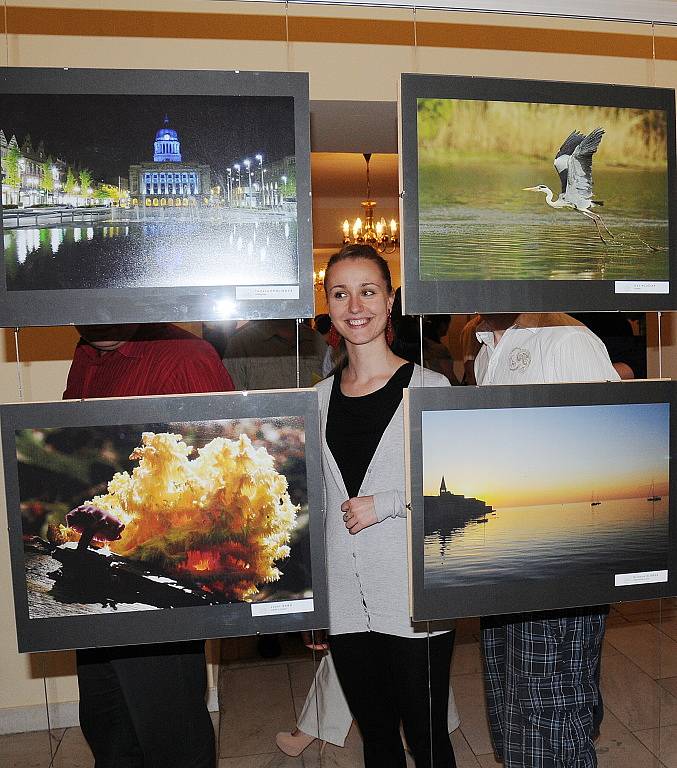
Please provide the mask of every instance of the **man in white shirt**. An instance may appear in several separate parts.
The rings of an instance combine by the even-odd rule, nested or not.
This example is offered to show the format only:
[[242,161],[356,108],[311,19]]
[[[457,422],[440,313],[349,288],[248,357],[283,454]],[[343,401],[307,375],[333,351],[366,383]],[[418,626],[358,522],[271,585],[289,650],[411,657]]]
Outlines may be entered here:
[[[592,710],[602,702],[599,691],[599,662],[607,612],[606,606],[482,618],[482,646],[484,658],[487,707],[495,752],[506,768],[593,768],[597,763],[593,742],[594,719]],[[482,345],[474,363],[477,384],[534,384],[615,381],[619,378],[600,339],[579,322],[561,312],[483,315],[476,335]],[[514,450],[519,450],[518,435]]]
[[482,346],[475,360],[475,376],[478,384],[532,384],[589,382],[619,380],[619,376],[614,370],[603,342],[580,322],[563,313],[524,313],[520,314],[508,314],[482,315],[482,322],[478,325],[476,335]]

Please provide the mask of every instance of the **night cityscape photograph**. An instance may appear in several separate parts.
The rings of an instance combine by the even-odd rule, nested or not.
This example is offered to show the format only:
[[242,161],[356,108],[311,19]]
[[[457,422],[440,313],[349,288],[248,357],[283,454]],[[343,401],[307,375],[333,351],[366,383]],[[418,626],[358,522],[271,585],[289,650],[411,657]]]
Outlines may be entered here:
[[64,94],[0,94],[4,266],[8,291],[234,285],[282,285],[298,283],[294,102],[293,97]]

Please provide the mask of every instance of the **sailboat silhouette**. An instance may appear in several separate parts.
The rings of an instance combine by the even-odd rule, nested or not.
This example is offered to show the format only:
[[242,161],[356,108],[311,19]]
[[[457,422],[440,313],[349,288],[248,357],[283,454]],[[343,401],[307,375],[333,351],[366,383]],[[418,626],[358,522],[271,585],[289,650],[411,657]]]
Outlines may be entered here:
[[652,481],[650,488],[650,494],[648,498],[647,497],[647,501],[652,502],[654,502],[661,501],[662,497],[658,495],[655,494],[655,484],[653,480]]

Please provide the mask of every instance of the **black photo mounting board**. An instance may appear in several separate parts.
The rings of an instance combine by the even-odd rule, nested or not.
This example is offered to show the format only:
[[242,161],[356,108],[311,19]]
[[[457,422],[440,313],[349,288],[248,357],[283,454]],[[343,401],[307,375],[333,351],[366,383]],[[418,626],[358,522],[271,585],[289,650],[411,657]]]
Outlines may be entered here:
[[[109,399],[1,405],[0,410],[13,587],[19,652],[25,652],[177,641],[317,629],[328,626],[324,531],[317,392],[300,389],[287,391]],[[297,460],[294,471],[301,474],[308,519],[300,509],[296,524],[304,527],[295,569],[302,572],[305,598],[290,598],[288,593],[276,600],[273,592],[265,600],[237,601],[215,603],[129,609],[120,604],[119,610],[94,599],[87,605],[74,605],[82,600],[66,599],[69,585],[58,578],[59,561],[52,558],[42,571],[31,570],[31,581],[36,574],[51,607],[49,614],[30,617],[28,565],[36,540],[24,530],[24,515],[31,516],[31,505],[45,508],[44,493],[22,503],[29,485],[36,482],[36,467],[46,477],[62,477],[61,489],[68,477],[63,470],[64,452],[56,449],[29,467],[26,452],[17,458],[17,436],[25,432],[53,430],[78,437],[89,428],[108,428],[114,438],[127,427],[150,425],[159,433],[163,425],[178,424],[205,428],[222,421],[288,419],[303,425],[304,467]],[[99,476],[98,492],[103,495],[113,474],[109,467]],[[294,560],[294,554],[275,562],[284,576]],[[280,453],[287,455],[287,443],[280,436]],[[89,463],[91,474],[101,462]],[[133,459],[127,468],[129,472],[138,464]],[[82,465],[74,465],[76,474],[81,472]]]
[[[451,388],[416,388],[405,391],[405,425],[409,455],[408,467],[410,595],[411,616],[417,621],[548,610],[672,596],[677,593],[677,536],[675,514],[676,474],[671,460],[677,443],[677,384],[667,380],[588,384],[516,385]],[[510,553],[504,539],[486,530],[510,513],[490,505],[479,510],[483,499],[457,491],[468,481],[469,470],[455,475],[454,455],[464,457],[481,475],[480,484],[489,487],[504,454],[499,451],[498,416],[502,411],[510,421],[511,431],[502,435],[501,445],[511,444],[510,457],[520,457],[529,436],[527,419],[554,409],[555,426],[543,440],[552,447],[542,450],[557,472],[557,449],[566,434],[575,444],[578,436],[569,434],[571,416],[564,418],[557,408],[575,408],[577,418],[586,423],[597,406],[630,406],[629,410],[658,405],[663,415],[669,411],[669,423],[660,424],[669,444],[669,455],[661,454],[661,460],[669,466],[669,504],[666,518],[656,534],[659,568],[638,571],[623,567],[625,551],[609,547],[616,559],[608,568],[603,561],[605,543],[602,539],[589,565],[556,549],[539,549],[537,535],[526,534],[526,553],[521,561],[517,544]],[[434,476],[434,497],[443,477],[446,490],[457,495],[453,501],[456,518],[450,521],[448,508],[430,510],[426,528],[424,485],[424,459],[426,440],[422,425],[427,413],[432,429],[442,429],[449,454],[440,457],[446,463],[440,477]],[[611,501],[601,495],[579,501],[578,514],[591,514],[590,523],[614,512]],[[527,488],[538,481],[526,458],[518,466],[518,482]],[[633,420],[629,420],[624,447],[641,463],[641,451],[633,447]],[[649,480],[640,501],[648,509],[641,512],[652,530]],[[540,563],[554,563],[554,575],[539,575]],[[443,549],[447,560],[440,571],[437,559]],[[541,524],[547,538],[550,523],[545,519]],[[436,444],[429,433],[427,451]],[[467,531],[480,539],[463,539]],[[427,455],[438,457],[444,447]],[[507,568],[509,554],[515,567]],[[652,551],[645,556],[653,563]],[[626,563],[634,562],[629,552]],[[527,578],[527,566],[533,570]],[[562,435],[556,432],[561,423]]]
[[[20,148],[25,138],[14,125],[35,126],[30,133],[36,158],[39,144],[59,115],[32,120],[51,98],[78,114],[74,121],[82,131],[82,120],[92,127],[90,152],[118,156],[118,166],[92,179],[117,186],[131,173],[130,165],[154,161],[153,138],[165,112],[171,126],[173,100],[190,100],[192,107],[185,107],[194,132],[202,119],[211,139],[229,131],[232,140],[222,153],[201,147],[211,161],[211,189],[200,194],[232,195],[238,182],[233,166],[246,152],[251,161],[251,180],[241,166],[239,189],[252,210],[243,206],[232,223],[225,205],[200,208],[209,221],[196,233],[195,227],[200,205],[181,213],[191,228],[178,228],[175,236],[159,227],[170,222],[169,193],[152,195],[167,207],[140,204],[125,213],[141,220],[108,221],[104,215],[87,222],[79,205],[63,206],[46,218],[38,211],[33,223],[26,210],[3,210],[4,235],[13,227],[24,234],[34,229],[31,247],[22,247],[34,255],[49,247],[88,247],[104,267],[119,258],[120,228],[137,234],[140,222],[145,229],[124,255],[136,266],[130,277],[116,286],[116,281],[97,270],[84,288],[80,270],[68,271],[62,281],[56,268],[54,281],[33,290],[34,281],[45,279],[28,273],[20,289],[13,289],[7,270],[10,266],[6,253],[0,270],[0,327],[313,317],[308,74],[287,72],[4,68],[0,75],[0,97],[9,107],[3,109],[4,128],[8,143],[15,129]],[[287,197],[279,184],[274,209],[259,212],[253,198],[261,175],[266,183],[274,169],[266,166],[270,158],[255,159],[264,135],[272,147],[293,146],[295,194]],[[91,99],[122,100],[126,119],[119,126],[114,115],[106,122],[109,133],[119,127],[114,146],[100,146],[101,117]],[[78,164],[85,165],[77,156],[66,156],[58,140],[44,142],[45,159],[60,164],[62,178],[72,166],[77,180]],[[152,272],[148,272],[148,249],[143,246],[154,238],[152,216],[165,215],[156,225],[168,244],[166,260],[164,246],[155,252]],[[204,285],[189,263],[191,249],[199,249],[205,272],[212,276]],[[194,158],[200,148],[185,142],[179,129],[181,157],[188,164],[205,163]],[[129,131],[143,132],[143,151],[129,158]],[[151,98],[158,108],[134,124],[135,107],[141,111]],[[54,234],[60,223],[83,227],[75,236]],[[275,112],[275,104],[285,100],[294,104],[291,118],[287,109],[284,120]],[[226,263],[216,268],[210,266],[211,254],[226,249]],[[282,270],[279,246],[280,237],[288,248]],[[223,124],[208,124],[208,111],[221,116]],[[275,237],[265,238],[263,224],[277,227]],[[249,264],[257,264],[257,277],[248,282]],[[30,183],[39,187],[42,165]],[[238,131],[247,129],[248,140],[240,141]],[[276,158],[275,177],[280,178],[280,158]],[[240,99],[243,117],[238,118],[238,108],[232,106]],[[168,163],[160,171],[177,169]],[[231,167],[230,184],[224,168]],[[255,113],[260,119],[254,121],[246,116]]]
[[[677,274],[677,224],[675,206],[675,90],[658,88],[443,75],[402,74],[399,105],[401,202],[401,249],[403,309],[408,314],[563,311],[653,311],[674,309],[676,304],[675,281]],[[575,279],[570,279],[565,268],[555,278],[530,278],[496,279],[488,268],[483,278],[457,279],[450,273],[438,278],[421,279],[421,226],[418,103],[419,99],[433,99],[620,108],[664,111],[667,176],[667,273],[659,278],[605,279],[584,272]],[[572,227],[589,229],[592,247],[598,247],[603,261],[614,257],[614,245],[604,246],[597,237],[594,222],[574,211],[548,209],[543,194],[524,191],[520,184],[499,202],[508,202],[507,197],[524,200],[530,214],[542,216],[551,213],[551,222],[562,223],[564,217],[573,217]],[[552,162],[560,144],[572,131],[583,127],[564,119],[556,143],[542,146],[543,175],[526,180],[524,187],[542,183],[551,186],[555,199],[562,187]],[[500,259],[500,248],[487,245],[489,239],[480,220],[474,246],[469,241],[463,255],[480,260],[482,256],[474,252],[478,244]],[[613,210],[613,199],[607,199],[604,206],[594,209],[603,216]],[[638,254],[651,251],[635,243],[630,232],[627,242],[632,242]],[[455,241],[463,247],[463,233],[458,233]],[[509,226],[514,223],[507,212],[503,218]],[[622,172],[631,170],[623,167],[623,157],[617,159]],[[449,173],[453,173],[454,161],[448,159]],[[493,162],[500,168],[502,157],[494,157]],[[545,241],[549,236],[546,227],[541,235]],[[593,181],[597,172],[593,155]],[[501,128],[510,134],[510,125]],[[445,253],[443,243],[437,250]],[[452,119],[448,131],[454,128]]]

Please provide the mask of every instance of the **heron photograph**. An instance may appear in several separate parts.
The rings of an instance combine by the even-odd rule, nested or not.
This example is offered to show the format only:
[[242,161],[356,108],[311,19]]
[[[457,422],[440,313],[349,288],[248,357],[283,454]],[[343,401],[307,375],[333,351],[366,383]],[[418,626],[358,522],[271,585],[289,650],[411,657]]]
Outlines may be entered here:
[[669,277],[668,224],[668,130],[666,110],[585,105],[448,98],[418,98],[417,123],[419,214],[419,269],[421,281],[454,280],[570,280],[667,281]]

